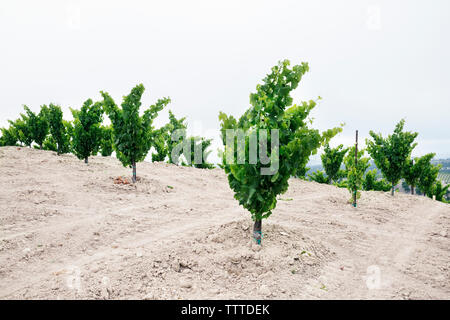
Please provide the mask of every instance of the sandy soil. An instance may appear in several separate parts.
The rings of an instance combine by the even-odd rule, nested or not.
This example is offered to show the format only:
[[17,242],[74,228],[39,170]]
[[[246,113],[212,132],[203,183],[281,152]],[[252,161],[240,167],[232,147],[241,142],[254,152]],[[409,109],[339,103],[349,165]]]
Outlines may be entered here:
[[160,163],[140,163],[137,170],[140,180],[136,185],[118,184],[120,176],[129,177],[130,170],[121,166],[116,158],[93,157],[88,166],[71,155],[58,156],[54,153],[23,148],[7,147],[0,150],[0,299],[299,299],[450,299],[450,206],[423,197],[398,194],[393,198],[386,192],[363,192],[357,210],[348,204],[349,194],[345,189],[292,179],[289,191],[281,196],[274,214],[263,224],[263,246],[252,244],[250,215],[239,206],[228,186],[226,177],[220,169],[208,170],[181,167]]

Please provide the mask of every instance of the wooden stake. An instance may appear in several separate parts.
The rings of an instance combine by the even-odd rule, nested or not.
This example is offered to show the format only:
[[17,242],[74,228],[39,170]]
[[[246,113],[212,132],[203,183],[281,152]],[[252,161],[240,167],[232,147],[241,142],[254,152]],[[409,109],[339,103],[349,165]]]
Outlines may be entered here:
[[[414,185],[411,185],[411,194],[414,195]],[[412,159],[412,166],[414,166],[414,159]]]

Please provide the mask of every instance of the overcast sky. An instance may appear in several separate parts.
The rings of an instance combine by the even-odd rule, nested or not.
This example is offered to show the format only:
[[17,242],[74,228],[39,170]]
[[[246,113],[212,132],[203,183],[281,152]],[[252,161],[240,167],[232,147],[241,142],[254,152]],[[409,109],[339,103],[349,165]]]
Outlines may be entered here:
[[[106,90],[119,102],[137,83],[143,83],[146,88],[143,99],[145,107],[163,96],[171,96],[172,102],[168,107],[179,116],[185,116],[194,133],[217,138],[219,126],[218,117],[219,110],[238,117],[249,107],[249,95],[277,61],[289,58],[294,65],[306,60],[310,65],[310,71],[303,79],[294,95],[296,101],[314,99],[319,95],[324,98],[312,115],[315,119],[314,126],[323,130],[346,122],[344,130],[332,144],[353,143],[355,129],[359,129],[362,142],[371,130],[388,134],[399,120],[405,117],[407,129],[420,132],[415,155],[436,151],[438,157],[450,157],[450,0],[419,1],[368,1],[362,0],[298,1],[235,0],[173,1],[33,1],[1,0],[0,7],[0,126],[17,117],[24,103],[36,111],[41,104],[56,103],[62,105],[69,120],[68,107],[79,108],[87,98],[100,99],[99,90]],[[156,122],[158,126],[168,120],[166,110]]]

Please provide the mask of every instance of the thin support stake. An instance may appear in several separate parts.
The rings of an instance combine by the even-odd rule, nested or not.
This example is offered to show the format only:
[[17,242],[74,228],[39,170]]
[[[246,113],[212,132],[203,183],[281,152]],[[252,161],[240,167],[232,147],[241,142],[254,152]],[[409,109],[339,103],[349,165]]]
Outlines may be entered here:
[[[355,168],[357,168],[358,160],[358,130],[356,130],[355,148]],[[357,205],[357,191],[355,188],[353,198],[353,206],[356,207]]]

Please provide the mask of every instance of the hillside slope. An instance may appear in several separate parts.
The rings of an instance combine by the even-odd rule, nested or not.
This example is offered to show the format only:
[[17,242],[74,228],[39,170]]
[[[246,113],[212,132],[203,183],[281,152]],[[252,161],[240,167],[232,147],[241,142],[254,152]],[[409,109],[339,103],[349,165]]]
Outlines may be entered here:
[[450,299],[450,206],[423,197],[398,194],[393,198],[387,193],[363,192],[357,210],[346,203],[350,195],[345,189],[292,179],[287,193],[281,196],[273,215],[263,223],[263,247],[252,244],[250,215],[239,206],[228,186],[226,177],[220,169],[208,170],[181,167],[160,163],[138,163],[139,182],[135,186],[115,183],[117,176],[130,176],[130,171],[113,158],[92,157],[88,166],[71,155],[58,156],[54,153],[24,148],[6,147],[0,150],[0,299],[144,299],[318,299],[431,299]]

